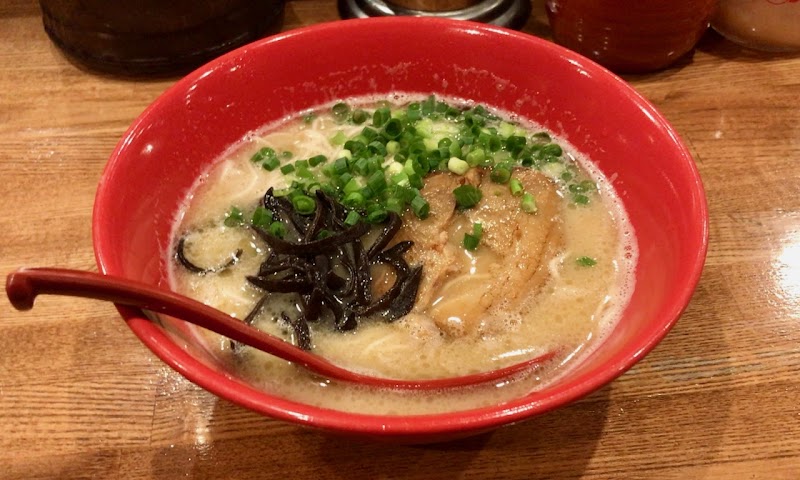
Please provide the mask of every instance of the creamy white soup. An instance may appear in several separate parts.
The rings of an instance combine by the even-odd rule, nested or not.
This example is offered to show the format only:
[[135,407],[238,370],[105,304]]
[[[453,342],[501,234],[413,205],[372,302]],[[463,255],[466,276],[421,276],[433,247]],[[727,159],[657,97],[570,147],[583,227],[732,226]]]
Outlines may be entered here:
[[[269,126],[244,138],[197,180],[174,224],[173,241],[182,261],[170,257],[172,288],[353,370],[389,378],[422,379],[457,376],[495,369],[552,352],[556,355],[539,368],[496,384],[433,392],[373,389],[322,379],[291,364],[207,332],[203,336],[240,375],[267,391],[298,401],[339,410],[386,414],[434,413],[480,407],[515,398],[551,382],[592,349],[611,331],[631,292],[637,252],[634,232],[608,179],[564,140],[544,132],[539,125],[462,101],[395,94],[390,103],[368,99],[348,99]],[[383,249],[407,245],[398,271],[378,262],[370,263],[368,292],[347,297],[345,312],[360,312],[384,297],[407,271],[422,267],[413,291],[413,304],[358,316],[346,321],[336,315],[331,299],[319,301],[306,285],[302,293],[270,292],[251,278],[277,279],[266,266],[277,258],[265,238],[271,234],[291,243],[302,243],[304,234],[264,203],[268,189],[308,225],[322,203],[320,189],[340,205],[345,230],[361,223],[371,227],[361,240],[366,251],[395,213],[402,226]],[[325,271],[338,279],[320,286],[329,296],[342,289],[349,269],[341,266]],[[319,255],[283,260],[311,264],[321,261]],[[336,233],[314,231],[317,240]],[[371,300],[353,305],[361,295]]]

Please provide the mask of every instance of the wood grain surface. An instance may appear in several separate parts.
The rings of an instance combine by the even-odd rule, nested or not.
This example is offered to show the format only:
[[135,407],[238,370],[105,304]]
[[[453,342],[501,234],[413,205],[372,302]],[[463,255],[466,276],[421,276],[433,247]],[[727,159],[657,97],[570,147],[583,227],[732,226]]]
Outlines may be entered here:
[[[570,406],[532,420],[471,439],[433,446],[385,446],[330,437],[262,417],[219,399],[188,382],[156,359],[131,333],[110,305],[79,299],[41,298],[32,312],[15,312],[4,296],[0,301],[0,479],[371,478],[800,479],[800,57],[749,52],[709,31],[692,57],[660,73],[625,77],[664,113],[693,151],[707,190],[711,217],[711,242],[705,271],[690,306],[672,332],[648,357],[614,383]],[[69,62],[43,33],[38,4],[31,0],[5,0],[0,6],[0,260],[3,275],[20,266],[55,266],[96,270],[90,236],[93,195],[106,160],[132,119],[176,79],[138,81],[88,73]],[[333,1],[289,0],[284,29],[339,18]],[[534,14],[525,31],[547,37],[542,1],[534,1]]]

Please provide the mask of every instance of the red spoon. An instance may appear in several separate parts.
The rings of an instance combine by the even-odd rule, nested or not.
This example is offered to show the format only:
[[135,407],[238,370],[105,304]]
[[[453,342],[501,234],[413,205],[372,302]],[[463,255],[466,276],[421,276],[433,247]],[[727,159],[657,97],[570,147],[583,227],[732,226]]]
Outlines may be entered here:
[[53,294],[92,298],[145,309],[175,317],[296,364],[328,378],[379,387],[405,389],[437,389],[462,387],[495,381],[541,364],[555,356],[553,352],[506,367],[495,370],[463,376],[425,380],[406,380],[377,377],[354,372],[338,366],[319,356],[301,349],[281,339],[250,326],[220,311],[187,297],[142,283],[117,277],[75,270],[46,268],[18,269],[7,276],[6,293],[13,306],[19,310],[30,310],[33,306],[35,297],[40,294]]

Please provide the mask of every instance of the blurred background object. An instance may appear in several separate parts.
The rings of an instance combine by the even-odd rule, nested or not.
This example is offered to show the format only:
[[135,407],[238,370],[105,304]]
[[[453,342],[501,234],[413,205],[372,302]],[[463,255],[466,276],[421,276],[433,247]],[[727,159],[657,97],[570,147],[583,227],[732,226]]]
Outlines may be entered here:
[[721,0],[719,7],[712,21],[712,25],[714,29],[730,40],[750,48],[771,51],[800,51],[800,0]]
[[531,10],[530,0],[338,0],[338,8],[342,18],[358,18],[388,16],[428,16],[466,20],[470,20],[518,29],[522,28],[530,16]]
[[103,0],[40,0],[44,27],[51,40],[73,59],[93,70],[134,75],[179,73],[197,66],[229,50],[242,45],[280,28],[284,7],[284,0],[140,0],[123,1]]
[[709,26],[710,19],[718,2],[712,0],[547,0],[546,6],[554,40],[564,46],[584,55],[614,71],[622,73],[635,73],[659,70],[672,64],[691,51]]

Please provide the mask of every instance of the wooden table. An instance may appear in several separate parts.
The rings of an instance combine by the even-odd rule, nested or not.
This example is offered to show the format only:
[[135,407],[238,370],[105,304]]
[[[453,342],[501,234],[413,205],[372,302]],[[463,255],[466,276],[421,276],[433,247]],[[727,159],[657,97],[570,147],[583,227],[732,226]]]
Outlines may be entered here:
[[[188,382],[156,359],[131,333],[109,304],[66,298],[42,298],[32,313],[15,312],[4,296],[0,302],[0,478],[117,478],[121,479],[230,478],[545,478],[800,479],[800,57],[773,56],[745,51],[709,31],[691,60],[657,74],[627,77],[632,84],[662,110],[692,150],[707,188],[711,217],[711,241],[706,268],[689,309],[661,345],[621,379],[577,403],[528,422],[471,439],[437,446],[385,446],[333,438],[262,417],[219,399]],[[0,267],[3,274],[25,264],[96,270],[90,236],[93,195],[106,159],[130,122],[174,80],[132,81],[85,73],[67,61],[42,32],[38,5],[31,0],[6,0],[0,7]],[[284,28],[338,19],[333,0],[290,0]],[[547,36],[541,1],[536,0],[527,32]]]

